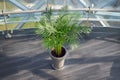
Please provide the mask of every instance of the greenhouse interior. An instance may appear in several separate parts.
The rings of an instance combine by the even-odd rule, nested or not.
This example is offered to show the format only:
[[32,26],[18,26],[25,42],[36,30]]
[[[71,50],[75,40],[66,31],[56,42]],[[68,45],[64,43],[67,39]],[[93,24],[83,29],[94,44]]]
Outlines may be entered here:
[[120,0],[0,0],[0,80],[120,80]]

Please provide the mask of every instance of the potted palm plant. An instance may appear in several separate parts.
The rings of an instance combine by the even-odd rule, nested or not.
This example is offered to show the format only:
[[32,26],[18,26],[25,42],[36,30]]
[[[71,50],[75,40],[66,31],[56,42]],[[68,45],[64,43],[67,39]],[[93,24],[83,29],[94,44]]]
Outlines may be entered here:
[[36,23],[37,28],[36,33],[40,35],[41,37],[42,35],[42,41],[45,46],[50,49],[51,49],[50,54],[51,57],[53,61],[52,67],[55,69],[60,70],[58,69],[63,69],[64,65],[64,60],[67,54],[67,51],[66,48],[62,45],[67,44],[71,44],[76,42],[78,38],[78,34],[81,33],[87,33],[91,30],[89,28],[85,26],[82,26],[78,23],[79,21],[75,19],[81,15],[79,14],[71,13],[71,14],[65,10],[59,10],[61,11],[57,14],[59,15],[53,15],[53,11],[51,9],[49,10],[48,10],[44,13],[39,22]]

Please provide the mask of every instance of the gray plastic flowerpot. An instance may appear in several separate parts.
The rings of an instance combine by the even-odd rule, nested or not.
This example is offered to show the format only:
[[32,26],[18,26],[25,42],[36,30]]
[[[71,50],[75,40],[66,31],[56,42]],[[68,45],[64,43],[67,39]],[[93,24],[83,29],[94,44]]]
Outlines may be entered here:
[[61,49],[65,50],[62,52],[65,52],[63,56],[61,57],[56,57],[52,54],[52,50],[50,53],[50,56],[52,60],[52,68],[56,70],[60,70],[64,68],[64,64],[67,53],[66,49],[64,47]]

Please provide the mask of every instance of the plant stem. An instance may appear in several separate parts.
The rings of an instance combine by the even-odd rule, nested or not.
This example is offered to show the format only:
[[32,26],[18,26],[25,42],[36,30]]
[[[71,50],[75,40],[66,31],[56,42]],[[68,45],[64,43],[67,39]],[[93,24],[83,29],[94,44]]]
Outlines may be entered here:
[[60,56],[62,52],[62,48],[61,44],[57,44],[59,45],[56,45],[55,50],[58,57]]

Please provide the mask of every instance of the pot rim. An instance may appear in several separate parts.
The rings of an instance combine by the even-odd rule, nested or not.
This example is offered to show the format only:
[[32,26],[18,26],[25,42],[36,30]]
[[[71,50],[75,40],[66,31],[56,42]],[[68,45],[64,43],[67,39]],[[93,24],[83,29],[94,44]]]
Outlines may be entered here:
[[50,55],[50,56],[54,58],[61,59],[65,58],[68,53],[67,49],[63,46],[62,46],[65,50],[66,51],[64,56],[60,57],[56,57],[51,54],[52,49],[49,53]]

